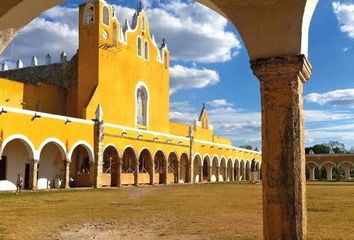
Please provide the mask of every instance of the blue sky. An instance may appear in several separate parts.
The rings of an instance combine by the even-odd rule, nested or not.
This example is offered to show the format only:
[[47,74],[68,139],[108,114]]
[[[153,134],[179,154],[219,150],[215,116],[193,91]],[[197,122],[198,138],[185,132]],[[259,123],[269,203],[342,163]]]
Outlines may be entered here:
[[[171,66],[171,119],[177,121],[190,122],[197,117],[203,102],[205,102],[214,128],[218,134],[232,138],[235,145],[249,144],[260,147],[260,106],[259,83],[250,70],[247,52],[236,29],[223,18],[210,10],[192,1],[186,0],[144,0],[144,5],[150,20],[151,30],[158,42],[165,37],[173,59]],[[342,142],[348,148],[354,145],[354,0],[340,1],[319,1],[310,27],[309,46],[309,58],[314,69],[312,79],[305,84],[304,94],[305,98],[306,145],[327,142],[331,140]],[[18,58],[22,58],[27,66],[32,55],[37,55],[43,63],[44,56],[49,52],[56,60],[63,49],[71,56],[77,51],[77,5],[84,1],[70,0],[61,6],[48,11],[28,25],[0,57],[1,61],[12,63]],[[136,0],[107,0],[108,3],[116,5],[116,13],[120,22],[132,15],[138,3]]]

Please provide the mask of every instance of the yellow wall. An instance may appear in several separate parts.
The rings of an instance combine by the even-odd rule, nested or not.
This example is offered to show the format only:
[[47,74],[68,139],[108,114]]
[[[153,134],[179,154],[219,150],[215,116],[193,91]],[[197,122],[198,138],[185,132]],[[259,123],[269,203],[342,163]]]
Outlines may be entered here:
[[26,84],[19,82],[9,80],[0,78],[0,104],[4,106],[14,107],[18,108],[44,112],[65,115],[65,106],[63,103],[65,102],[66,94],[65,89],[60,89],[52,85],[41,83],[43,84],[38,85]]
[[[136,127],[135,107],[136,97],[136,89],[139,82],[146,84],[149,94],[149,104],[148,125],[147,130],[169,133],[169,71],[164,66],[163,62],[158,61],[158,50],[150,37],[150,31],[148,22],[144,12],[140,12],[138,19],[138,23],[135,29],[127,32],[126,37],[127,44],[120,42],[115,47],[113,43],[113,24],[114,22],[119,30],[120,25],[115,19],[111,19],[109,27],[102,23],[102,14],[98,14],[97,10],[101,11],[105,3],[95,2],[96,18],[94,24],[84,25],[82,23],[84,6],[81,6],[80,21],[79,82],[79,109],[83,106],[84,118],[93,119],[98,104],[102,104],[104,115],[104,121],[119,124],[131,127]],[[147,61],[142,57],[138,57],[137,52],[137,36],[141,36],[143,45],[146,39],[149,45],[149,60]],[[146,27],[145,32],[142,31],[142,15],[146,20]],[[104,30],[108,33],[108,38],[104,40],[103,35]],[[112,11],[111,7],[108,8]]]

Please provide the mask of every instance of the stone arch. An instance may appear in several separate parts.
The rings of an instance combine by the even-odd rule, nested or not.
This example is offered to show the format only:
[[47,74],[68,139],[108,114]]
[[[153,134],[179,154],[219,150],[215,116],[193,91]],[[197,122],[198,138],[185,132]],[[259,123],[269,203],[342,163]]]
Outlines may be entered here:
[[240,180],[246,180],[245,162],[244,159],[241,159],[240,166]]
[[87,151],[90,162],[94,162],[94,151],[91,145],[85,141],[77,141],[72,147],[69,153],[68,154],[68,160],[71,161],[72,161],[72,158],[74,150],[79,146],[80,146],[84,147]]
[[102,185],[105,186],[110,186],[114,187],[118,186],[120,179],[118,179],[120,176],[119,170],[120,160],[120,154],[118,149],[114,144],[110,144],[105,147],[103,151],[103,164],[102,168],[103,174]]
[[0,190],[16,190],[16,185],[18,173],[22,175],[24,180],[23,185],[24,189],[29,189],[31,186],[31,170],[34,163],[33,160],[36,154],[33,143],[25,136],[18,134],[7,137],[2,144],[1,153],[1,163],[4,167],[1,172],[0,186]]
[[219,181],[219,159],[218,157],[214,155],[212,161],[212,169],[211,178],[211,182],[215,182]]
[[162,184],[167,184],[167,162],[165,153],[161,150],[157,150],[154,157],[154,169],[157,182],[155,183]]
[[250,180],[251,172],[251,165],[249,160],[246,160],[246,180],[250,181],[248,180]]
[[42,142],[38,150],[39,157],[38,168],[38,175],[37,188],[39,189],[60,188],[64,186],[65,173],[66,159],[67,161],[66,152],[66,148],[64,144],[60,140],[53,138],[49,138]]
[[71,161],[69,166],[70,170],[70,187],[92,187],[94,182],[94,160],[93,155],[94,155],[92,147],[88,143],[83,141],[78,141],[80,142],[75,143],[71,149],[68,155],[68,159]]
[[193,179],[195,183],[200,182],[201,180],[201,166],[202,162],[201,162],[202,160],[200,155],[198,154],[196,154],[193,161]]
[[133,147],[131,146],[127,146],[123,152],[122,161],[122,163],[121,184],[125,185],[138,184],[138,178],[137,180],[138,172],[137,166],[138,164],[137,153]]
[[3,151],[7,145],[9,143],[14,140],[17,140],[23,143],[26,148],[31,159],[38,159],[38,154],[36,150],[35,149],[34,145],[30,139],[24,135],[20,134],[15,134],[8,137],[2,142],[1,147],[1,156],[3,153]]
[[139,183],[147,184],[148,183],[152,185],[154,184],[154,164],[151,152],[148,148],[144,148],[140,153],[139,158]]
[[233,181],[234,177],[233,179],[234,172],[233,174],[234,170],[232,160],[231,158],[228,159],[227,168],[227,181]]
[[226,160],[223,156],[220,162],[220,168],[219,181],[226,181],[227,175],[227,173],[226,168],[227,170],[226,164]]
[[67,156],[67,150],[65,144],[63,142],[56,138],[48,138],[42,142],[39,147],[37,152],[39,157],[44,147],[49,143],[54,144],[59,148],[62,160],[66,160]]
[[346,181],[350,181],[352,177],[352,173],[354,169],[354,163],[349,161],[342,161],[344,162],[340,162],[338,166],[343,169],[344,174],[344,178]]
[[210,182],[210,178],[211,172],[210,174],[211,162],[210,157],[207,153],[204,157],[203,161],[202,170],[203,168],[202,175],[202,181],[205,181]]
[[178,175],[179,169],[179,163],[178,158],[179,160],[177,153],[173,151],[173,152],[170,153],[168,157],[168,161],[167,178],[167,183],[178,183],[179,181],[179,173]]
[[336,164],[330,161],[326,161],[321,164],[320,163],[320,167],[321,179],[330,180],[334,179],[333,178],[333,171],[336,167]]
[[311,181],[315,180],[316,178],[315,169],[318,168],[319,168],[319,166],[316,162],[310,161],[308,162],[306,162],[306,179],[310,180]]
[[239,181],[240,179],[240,164],[238,159],[235,159],[234,166],[234,181]]
[[189,182],[189,178],[190,174],[189,173],[190,165],[189,161],[188,156],[186,153],[182,153],[180,159],[180,177],[179,177],[181,182],[185,183]]

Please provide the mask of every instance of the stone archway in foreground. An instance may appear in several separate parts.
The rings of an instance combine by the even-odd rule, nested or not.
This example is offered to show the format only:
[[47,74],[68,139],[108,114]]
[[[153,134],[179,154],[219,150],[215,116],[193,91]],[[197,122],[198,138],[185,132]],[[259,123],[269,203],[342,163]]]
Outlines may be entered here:
[[[238,30],[244,42],[250,57],[251,68],[260,81],[262,108],[262,154],[263,166],[262,175],[263,183],[264,239],[306,239],[306,208],[304,132],[303,96],[303,84],[310,78],[312,70],[311,66],[307,59],[309,25],[318,0],[274,0],[266,1],[244,0],[198,0],[198,1],[228,18]],[[12,0],[0,6],[0,32],[1,36],[0,51],[3,50],[20,29],[42,12],[64,1],[58,0]],[[285,182],[281,179],[290,179]]]

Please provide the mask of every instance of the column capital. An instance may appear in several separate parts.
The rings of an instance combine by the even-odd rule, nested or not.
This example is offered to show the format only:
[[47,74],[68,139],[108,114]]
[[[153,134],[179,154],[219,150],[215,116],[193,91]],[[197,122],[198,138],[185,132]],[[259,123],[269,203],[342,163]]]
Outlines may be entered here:
[[32,159],[33,163],[38,164],[39,160],[40,159]]
[[307,81],[311,76],[312,72],[312,67],[305,55],[293,55],[289,56],[283,56],[266,58],[262,58],[250,60],[251,68],[255,76],[261,81],[268,79],[287,78],[291,81],[294,79],[291,77],[299,77],[303,83]]

